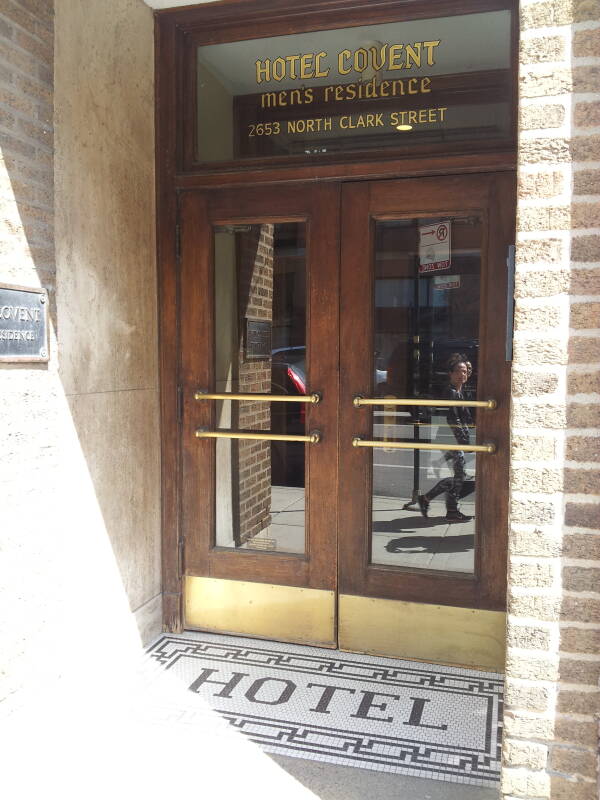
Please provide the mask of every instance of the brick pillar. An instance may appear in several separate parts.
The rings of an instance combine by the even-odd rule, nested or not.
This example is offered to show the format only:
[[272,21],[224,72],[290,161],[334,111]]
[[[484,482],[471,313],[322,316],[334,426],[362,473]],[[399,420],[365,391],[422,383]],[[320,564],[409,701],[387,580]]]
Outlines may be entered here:
[[[264,224],[243,237],[238,281],[240,302],[239,392],[271,393],[271,358],[259,359],[246,359],[244,334],[247,319],[263,320],[272,322],[273,288],[274,224]],[[269,442],[239,441],[239,535],[242,543],[255,536],[270,523],[271,489],[271,451]],[[271,421],[269,403],[241,403],[239,410],[239,425],[240,429],[269,430]]]
[[597,768],[600,657],[600,172],[596,165],[600,160],[600,3],[596,0],[524,0],[521,4],[519,176],[515,339],[513,370],[512,444],[508,641],[502,790],[505,797],[563,800],[594,800],[598,797]]

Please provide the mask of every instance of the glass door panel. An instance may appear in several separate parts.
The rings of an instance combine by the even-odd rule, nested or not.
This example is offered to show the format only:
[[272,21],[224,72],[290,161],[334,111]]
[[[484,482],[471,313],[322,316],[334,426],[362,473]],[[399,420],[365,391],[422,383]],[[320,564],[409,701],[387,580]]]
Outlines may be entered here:
[[[444,406],[444,399],[477,399],[480,322],[481,253],[483,226],[481,215],[429,217],[376,221],[373,294],[374,352],[374,396],[382,399],[381,405],[372,407],[372,439],[380,441],[438,445],[475,444],[477,409]],[[486,457],[462,450],[397,449],[388,444],[372,450],[372,516],[371,563],[405,567],[413,570],[428,569],[473,574],[476,530],[476,458]],[[395,406],[384,401],[401,398],[431,401],[431,405]]]

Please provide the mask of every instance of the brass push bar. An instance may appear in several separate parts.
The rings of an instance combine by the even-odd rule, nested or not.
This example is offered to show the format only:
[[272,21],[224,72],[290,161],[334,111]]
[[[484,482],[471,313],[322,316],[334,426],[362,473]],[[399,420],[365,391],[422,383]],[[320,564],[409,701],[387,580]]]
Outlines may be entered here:
[[356,408],[363,406],[410,406],[433,407],[470,407],[492,409],[497,409],[497,402],[492,399],[484,401],[450,400],[440,399],[436,400],[424,399],[388,398],[367,398],[361,395],[356,395],[353,399],[353,404]]
[[355,436],[352,440],[353,447],[389,448],[419,450],[450,451],[479,452],[492,454],[496,452],[496,445],[489,443],[481,445],[469,445],[449,444],[441,445],[429,443],[415,442],[399,442],[379,440],[366,440],[359,436]]
[[242,431],[222,430],[210,430],[202,428],[198,428],[195,432],[196,438],[232,439],[274,441],[305,442],[313,444],[318,444],[321,439],[321,435],[319,431],[312,431],[307,435],[294,435],[274,434],[267,431],[263,433]]
[[244,401],[267,402],[292,402],[312,404],[317,404],[321,401],[322,397],[321,393],[316,392],[306,395],[279,395],[265,394],[243,393],[210,393],[199,390],[194,393],[195,400],[223,400]]

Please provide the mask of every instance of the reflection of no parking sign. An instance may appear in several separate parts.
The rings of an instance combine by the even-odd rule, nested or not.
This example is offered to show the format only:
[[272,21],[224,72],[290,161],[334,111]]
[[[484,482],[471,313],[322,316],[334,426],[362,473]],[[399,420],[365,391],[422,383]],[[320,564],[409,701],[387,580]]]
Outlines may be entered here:
[[419,274],[439,271],[447,269],[451,266],[451,246],[450,241],[451,221],[448,221],[419,226]]

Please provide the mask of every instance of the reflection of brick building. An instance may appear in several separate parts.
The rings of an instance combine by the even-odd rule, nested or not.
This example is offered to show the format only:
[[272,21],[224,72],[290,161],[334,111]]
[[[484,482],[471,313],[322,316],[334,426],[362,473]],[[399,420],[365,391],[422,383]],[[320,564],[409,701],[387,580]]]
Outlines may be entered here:
[[[241,236],[238,273],[239,299],[238,307],[239,321],[239,392],[271,393],[271,358],[247,358],[245,336],[247,319],[272,321],[273,293],[273,223],[256,226],[248,233]],[[239,483],[239,539],[244,542],[257,534],[270,523],[271,475],[270,442],[240,441],[238,447]],[[257,430],[269,430],[271,421],[270,405],[265,403],[240,403],[238,424],[240,429]]]

